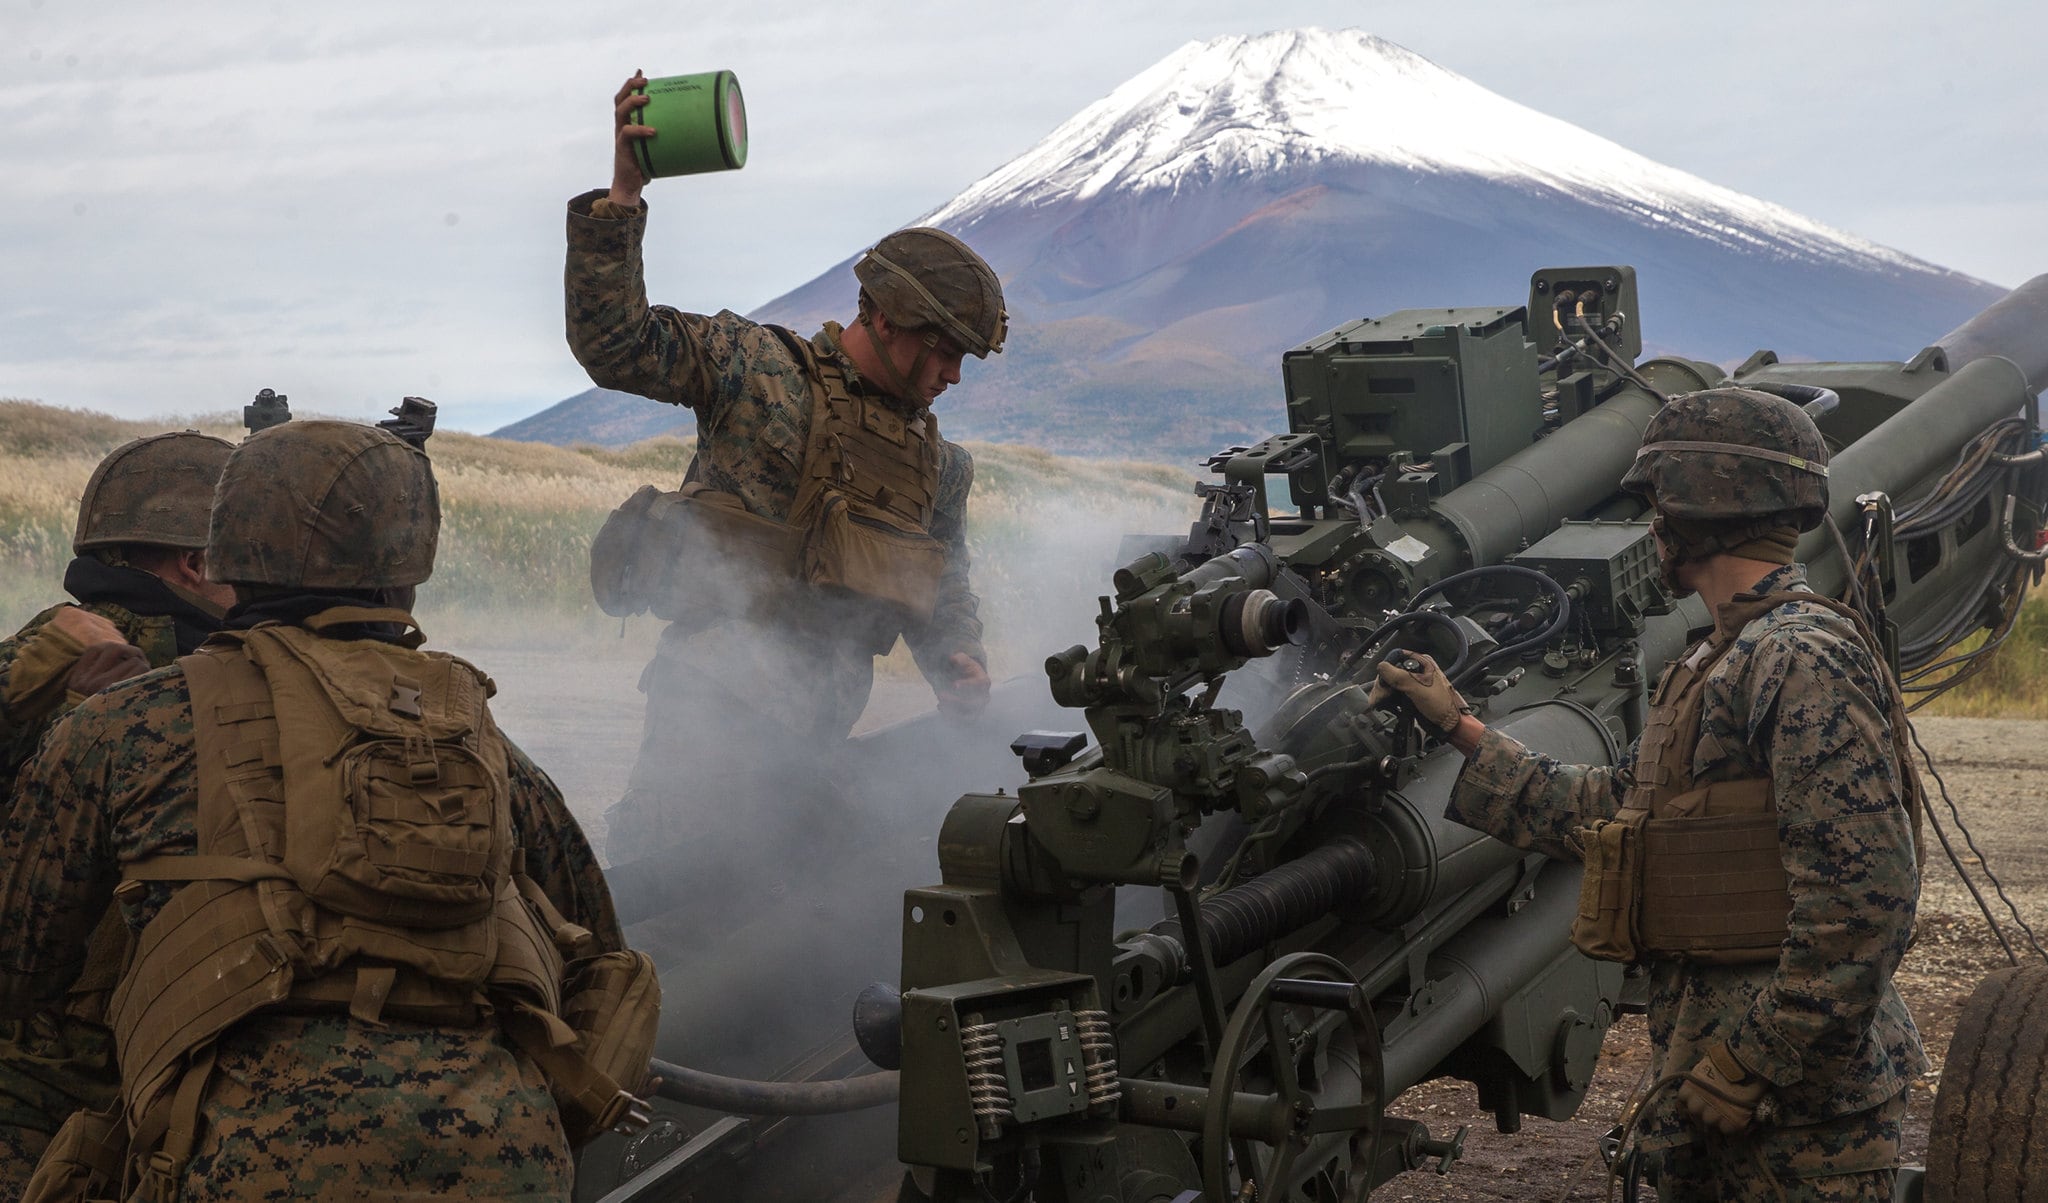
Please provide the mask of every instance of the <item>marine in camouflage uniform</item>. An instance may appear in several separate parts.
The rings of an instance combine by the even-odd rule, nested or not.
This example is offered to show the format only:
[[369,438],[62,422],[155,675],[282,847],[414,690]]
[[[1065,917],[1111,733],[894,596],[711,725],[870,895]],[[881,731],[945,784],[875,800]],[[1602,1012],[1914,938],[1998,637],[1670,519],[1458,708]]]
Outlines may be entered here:
[[[107,651],[134,649],[118,667],[159,667],[192,650],[218,627],[232,594],[203,580],[204,550],[214,485],[233,446],[224,440],[188,431],[137,439],[111,452],[98,466],[83,491],[73,537],[74,559],[66,569],[63,585],[76,601],[46,608],[0,645],[0,797],[4,797],[51,722],[83,696],[73,688],[73,673],[88,650],[112,642]],[[79,621],[77,610],[104,620],[104,624]]]
[[[232,444],[193,431],[139,438],[114,450],[96,467],[81,496],[64,587],[77,601],[46,608],[0,646],[0,800],[11,796],[16,777],[55,720],[102,684],[168,664],[218,628],[232,593],[203,581],[204,551],[213,490]],[[83,974],[60,1004],[0,1026],[0,1198],[17,1198],[51,1136],[74,1109],[105,1107],[119,1084],[104,1016],[107,992],[124,942],[116,938],[100,946],[93,970]]]
[[[222,1034],[201,1110],[202,1133],[178,1190],[183,1203],[254,1198],[422,1197],[432,1192],[493,1199],[567,1200],[574,1172],[557,1109],[541,1074],[488,1019],[477,1026],[425,1024],[392,1017],[366,1023],[346,1014],[262,1011]],[[23,1015],[60,997],[81,972],[85,936],[112,901],[129,930],[139,934],[182,887],[175,881],[136,881],[116,893],[124,865],[197,851],[198,773],[191,695],[182,666],[174,664],[98,693],[60,719],[22,775],[12,810],[0,828],[0,905],[11,918],[0,932],[0,1014]],[[590,930],[601,952],[624,946],[597,860],[550,779],[508,740],[509,807],[523,869],[567,920]],[[334,605],[365,606],[408,600],[412,589],[323,587],[245,590],[226,622],[232,630],[271,621],[297,625]],[[250,441],[318,440],[326,423],[304,422],[267,431]],[[381,623],[328,629],[338,638],[397,640],[402,633]],[[336,559],[372,554],[360,532],[343,531],[327,551]],[[304,476],[351,457],[316,445]],[[424,498],[414,489],[402,503],[438,515],[430,481]],[[226,529],[245,532],[263,518],[215,528],[216,562]],[[431,565],[432,533],[427,531],[424,556]]]
[[[1892,977],[1909,942],[1918,894],[1911,771],[1896,752],[1893,684],[1855,622],[1818,602],[1789,601],[1743,622],[1757,598],[1807,588],[1803,568],[1788,561],[1797,530],[1818,523],[1825,487],[1774,460],[1746,458],[1742,445],[1825,464],[1825,449],[1808,418],[1788,401],[1726,388],[1674,399],[1652,422],[1628,486],[1651,494],[1667,580],[1716,602],[1717,625],[1686,657],[1727,649],[1706,674],[1699,729],[1689,757],[1692,788],[1768,777],[1791,906],[1777,959],[1724,965],[1675,956],[1652,960],[1649,1030],[1656,1059],[1653,1078],[1703,1073],[1742,1104],[1730,1107],[1689,1083],[1653,1097],[1639,1125],[1641,1148],[1661,1151],[1660,1197],[1669,1200],[1890,1200],[1909,1083],[1929,1065]],[[1583,859],[1582,829],[1614,816],[1636,779],[1641,743],[1615,767],[1564,765],[1478,723],[1431,664],[1419,678],[1388,666],[1380,674],[1388,686],[1406,691],[1468,757],[1445,815],[1521,847],[1563,859]]]
[[[965,514],[974,465],[965,449],[940,439],[936,494],[928,534],[945,549],[936,605],[928,621],[894,624],[865,601],[795,584],[766,612],[670,625],[640,683],[647,700],[643,744],[627,794],[608,814],[608,846],[615,864],[687,843],[711,852],[701,871],[754,863],[832,817],[823,762],[856,722],[871,692],[874,659],[902,636],[944,707],[973,711],[988,689],[977,599],[970,586]],[[788,523],[804,479],[812,423],[814,374],[781,333],[726,310],[707,317],[647,303],[641,249],[647,214],[629,141],[653,131],[631,123],[634,81],[617,97],[617,155],[613,187],[569,202],[565,305],[569,344],[595,384],[694,409],[700,443],[685,480],[737,497],[750,514]],[[851,393],[884,401],[912,424],[930,423],[929,403],[957,378],[961,356],[1000,351],[1004,322],[1000,288],[988,266],[949,234],[913,229],[885,238],[855,269],[863,284],[861,317],[850,329],[831,322],[807,342],[809,355],[842,371]],[[883,271],[888,255],[909,269]]]

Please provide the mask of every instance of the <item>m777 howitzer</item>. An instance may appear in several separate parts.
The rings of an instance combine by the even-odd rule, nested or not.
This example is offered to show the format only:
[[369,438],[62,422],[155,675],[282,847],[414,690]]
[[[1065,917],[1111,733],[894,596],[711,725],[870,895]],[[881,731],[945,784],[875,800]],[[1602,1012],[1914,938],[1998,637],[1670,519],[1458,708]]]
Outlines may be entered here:
[[[1368,689],[1377,662],[1427,650],[1489,724],[1566,763],[1614,764],[1642,729],[1651,683],[1709,617],[1697,600],[1665,595],[1643,504],[1618,486],[1664,397],[1731,381],[1806,404],[1831,444],[1829,522],[1798,547],[1815,589],[1854,599],[1912,697],[1926,697],[1977,665],[1951,649],[1980,630],[1995,647],[2048,554],[2038,549],[2048,497],[2034,393],[2048,376],[2048,276],[2036,279],[1906,362],[1784,364],[1762,351],[1735,370],[1671,357],[1642,362],[1633,270],[1599,266],[1538,271],[1526,307],[1408,311],[1344,326],[1285,355],[1289,432],[1215,457],[1202,516],[1185,539],[1136,541],[1101,605],[1098,642],[1047,659],[1053,701],[1084,713],[1087,732],[1035,731],[1017,740],[1029,783],[958,799],[936,845],[942,881],[903,897],[901,986],[865,995],[856,1026],[870,1060],[901,1073],[896,1146],[907,1198],[1137,1203],[1358,1199],[1402,1172],[1458,1160],[1463,1140],[1399,1115],[1404,1091],[1445,1075],[1471,1081],[1502,1132],[1577,1112],[1615,1015],[1641,1002],[1641,979],[1571,946],[1581,869],[1516,849],[1442,817],[1462,759],[1397,709],[1374,706]],[[614,1197],[666,1198],[689,1174],[687,1149]],[[1162,894],[1166,919],[1130,921]]]
[[[1790,364],[1760,352],[1735,371],[1671,357],[1641,363],[1633,271],[1603,267],[1537,272],[1526,308],[1411,311],[1343,327],[1285,356],[1290,432],[1216,457],[1204,517],[1181,546],[1142,554],[1116,574],[1095,648],[1076,646],[1046,661],[1055,701],[1083,711],[1092,740],[1040,732],[1019,742],[1031,780],[1016,792],[963,796],[938,840],[944,882],[906,895],[901,1003],[899,1155],[929,1197],[1147,1203],[1199,1189],[1205,1201],[1358,1198],[1403,1171],[1456,1159],[1461,1142],[1397,1115],[1404,1090],[1444,1074],[1472,1081],[1503,1132],[1532,1115],[1564,1120],[1580,1107],[1608,1024],[1638,993],[1620,965],[1586,959],[1567,938],[1579,899],[1579,867],[1524,853],[1441,817],[1462,759],[1399,712],[1368,700],[1376,663],[1415,651],[1431,652],[1487,722],[1563,762],[1614,764],[1642,728],[1649,685],[1709,616],[1664,594],[1643,505],[1617,489],[1663,397],[1732,381],[1806,403],[1831,442],[1831,519],[1799,547],[1817,589],[1858,599],[1910,689],[1966,634],[2004,628],[2039,563],[2044,492],[2033,389],[2048,376],[2048,279],[2043,277],[1904,364]],[[1220,688],[1263,664],[1285,698],[1256,728],[1218,704]],[[1163,888],[1171,917],[1119,935],[1117,887]],[[1280,480],[1296,513],[1272,513]]]

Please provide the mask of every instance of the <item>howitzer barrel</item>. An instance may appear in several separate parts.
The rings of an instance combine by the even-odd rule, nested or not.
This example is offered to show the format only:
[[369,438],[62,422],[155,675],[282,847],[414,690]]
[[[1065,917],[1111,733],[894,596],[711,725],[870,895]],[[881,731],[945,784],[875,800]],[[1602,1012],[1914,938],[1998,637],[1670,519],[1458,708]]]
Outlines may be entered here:
[[1429,959],[1432,1002],[1411,1023],[1389,1034],[1383,1050],[1384,1085],[1390,1097],[1430,1077],[1445,1057],[1497,1015],[1501,1003],[1527,987],[1558,962],[1578,955],[1556,935],[1568,930],[1577,910],[1580,867],[1552,861],[1541,869],[1528,904],[1516,912],[1490,914],[1467,925]]
[[[2022,368],[2009,358],[1990,356],[1974,360],[1833,457],[1829,465],[1829,514],[1845,531],[1851,528],[1861,494],[1877,491],[1899,499],[1920,482],[1946,469],[1969,441],[1993,423],[2018,413],[2027,401],[2028,380]],[[1821,528],[1807,533],[1798,547],[1798,558],[1810,565],[1809,581],[1816,590],[1832,595],[1841,591],[1845,572],[1829,531]]]
[[1494,564],[1555,529],[1561,520],[1592,508],[1612,494],[1640,445],[1645,426],[1660,407],[1657,398],[1630,388],[1566,425],[1546,439],[1519,452],[1443,497],[1434,508],[1464,537],[1472,564]]
[[1951,371],[1988,356],[2010,359],[2024,375],[2029,386],[2037,390],[2048,385],[2048,273],[2033,278],[1934,343],[1945,351]]

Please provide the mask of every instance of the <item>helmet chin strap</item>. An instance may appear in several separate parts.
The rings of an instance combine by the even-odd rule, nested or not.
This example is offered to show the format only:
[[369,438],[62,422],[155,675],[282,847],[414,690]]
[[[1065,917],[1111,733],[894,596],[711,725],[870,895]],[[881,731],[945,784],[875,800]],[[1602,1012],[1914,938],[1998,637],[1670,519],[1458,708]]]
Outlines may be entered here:
[[856,321],[867,329],[869,340],[886,375],[892,378],[885,382],[890,392],[899,399],[914,406],[923,407],[927,404],[926,399],[919,395],[914,383],[919,377],[923,367],[935,349],[939,338],[937,332],[928,330],[922,336],[920,349],[907,375],[899,371],[886,343],[872,322],[872,310],[864,307]]

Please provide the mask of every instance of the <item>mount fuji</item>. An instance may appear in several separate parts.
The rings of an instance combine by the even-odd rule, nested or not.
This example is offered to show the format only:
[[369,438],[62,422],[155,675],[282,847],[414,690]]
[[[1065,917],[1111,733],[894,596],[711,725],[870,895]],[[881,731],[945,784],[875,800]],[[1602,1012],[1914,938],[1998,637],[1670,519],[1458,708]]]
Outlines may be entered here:
[[[1006,352],[967,369],[966,383],[940,403],[947,436],[1024,442],[1078,454],[1180,458],[1284,429],[1280,352],[1346,320],[1407,308],[1520,303],[1532,270],[1551,265],[1630,264],[1638,270],[1645,349],[1732,364],[1764,346],[1786,359],[1904,359],[2002,294],[2003,289],[1897,252],[1667,166],[1498,95],[1407,50],[1362,31],[1297,30],[1189,43],[1073,117],[1030,149],[917,221],[958,233],[1002,275],[1013,325]],[[499,432],[509,438],[621,441],[689,428],[688,412],[591,390]],[[749,316],[807,331],[855,310],[851,257]]]

